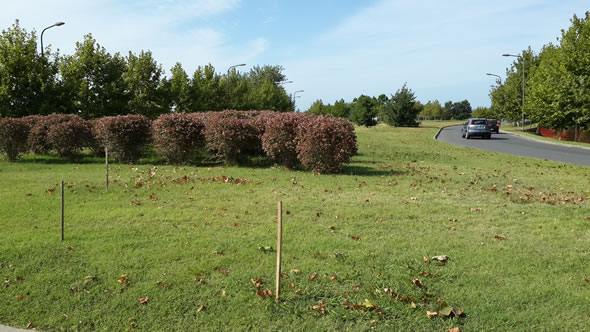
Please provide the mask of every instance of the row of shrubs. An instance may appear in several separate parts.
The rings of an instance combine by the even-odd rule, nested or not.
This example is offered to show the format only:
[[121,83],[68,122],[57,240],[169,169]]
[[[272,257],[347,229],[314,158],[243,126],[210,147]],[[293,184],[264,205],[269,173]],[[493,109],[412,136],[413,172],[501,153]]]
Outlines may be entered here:
[[327,173],[339,172],[357,151],[354,127],[349,121],[329,116],[321,116],[299,113],[281,113],[269,111],[228,111],[219,112],[165,114],[153,121],[141,115],[128,115],[85,120],[76,115],[62,114],[0,119],[0,150],[11,160],[16,160],[22,153],[31,152],[38,154],[57,153],[63,157],[74,159],[87,147],[99,156],[106,149],[111,157],[123,162],[134,162],[144,155],[149,144],[152,143],[158,156],[173,164],[189,163],[199,153],[205,149],[227,164],[238,164],[251,156],[266,156],[275,162],[291,168],[301,165],[316,172]]

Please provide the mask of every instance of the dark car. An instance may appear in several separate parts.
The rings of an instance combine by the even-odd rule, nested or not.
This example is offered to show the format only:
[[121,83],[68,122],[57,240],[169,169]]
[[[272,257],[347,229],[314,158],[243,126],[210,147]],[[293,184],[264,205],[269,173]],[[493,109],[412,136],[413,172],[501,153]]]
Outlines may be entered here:
[[486,118],[472,118],[467,120],[462,129],[461,132],[462,137],[468,139],[472,137],[478,136],[484,138],[491,139],[491,131]]
[[487,122],[490,129],[493,133],[499,133],[500,124],[498,120],[494,119],[488,119]]

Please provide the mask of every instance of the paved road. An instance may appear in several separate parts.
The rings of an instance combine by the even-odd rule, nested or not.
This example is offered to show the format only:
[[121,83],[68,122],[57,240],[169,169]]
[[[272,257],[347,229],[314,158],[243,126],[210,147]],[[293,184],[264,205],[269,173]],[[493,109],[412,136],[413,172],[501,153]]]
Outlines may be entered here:
[[485,139],[475,138],[465,139],[461,137],[461,126],[452,126],[443,129],[440,133],[437,139],[440,141],[466,147],[509,154],[526,157],[551,160],[561,162],[586,166],[590,166],[590,149],[552,143],[547,143],[507,133],[492,134],[492,139]]

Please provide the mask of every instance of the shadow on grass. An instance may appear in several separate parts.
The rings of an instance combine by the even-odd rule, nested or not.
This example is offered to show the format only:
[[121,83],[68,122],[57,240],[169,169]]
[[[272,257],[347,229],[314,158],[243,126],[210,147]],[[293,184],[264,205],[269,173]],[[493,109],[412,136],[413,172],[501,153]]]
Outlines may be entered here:
[[342,175],[365,176],[395,176],[405,174],[408,172],[406,171],[396,170],[390,169],[392,170],[382,170],[371,167],[362,166],[356,165],[349,165],[343,167],[340,173]]

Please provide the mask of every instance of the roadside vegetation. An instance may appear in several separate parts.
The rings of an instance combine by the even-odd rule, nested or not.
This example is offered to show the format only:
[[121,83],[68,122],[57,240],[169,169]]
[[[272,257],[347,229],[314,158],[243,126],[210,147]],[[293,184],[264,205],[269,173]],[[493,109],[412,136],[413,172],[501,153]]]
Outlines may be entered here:
[[[111,184],[106,192],[104,160],[84,154],[74,164],[56,155],[25,155],[16,162],[0,161],[0,275],[5,284],[0,290],[0,324],[46,330],[359,330],[381,329],[416,330],[444,330],[458,327],[465,331],[494,329],[517,330],[584,330],[590,323],[586,305],[590,294],[590,276],[587,267],[590,256],[590,178],[586,167],[471,150],[432,140],[442,122],[424,122],[420,128],[356,127],[358,153],[339,175],[320,175],[277,167],[205,165],[201,167],[164,165],[156,155],[144,157],[132,164],[111,164]],[[283,201],[283,273],[280,303],[274,303],[277,203]],[[65,241],[60,240],[60,180],[65,182]]]

